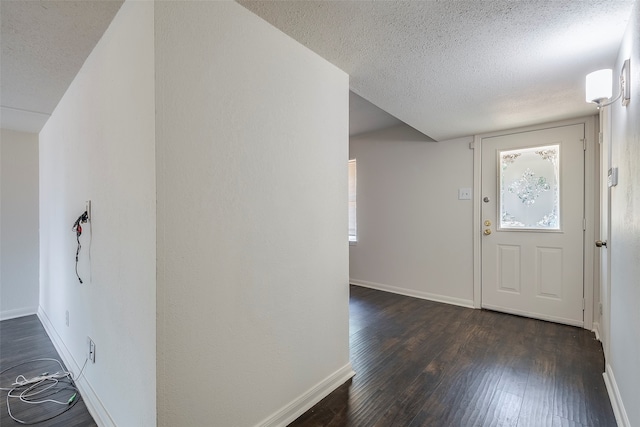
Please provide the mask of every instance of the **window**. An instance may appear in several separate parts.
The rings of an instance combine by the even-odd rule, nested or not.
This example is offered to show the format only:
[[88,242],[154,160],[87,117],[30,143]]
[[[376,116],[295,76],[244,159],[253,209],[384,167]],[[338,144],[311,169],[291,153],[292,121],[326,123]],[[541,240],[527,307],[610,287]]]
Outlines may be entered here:
[[348,178],[349,182],[348,189],[349,197],[348,201],[349,211],[349,242],[357,242],[357,226],[356,203],[356,161],[357,160],[353,159],[348,161]]
[[560,231],[559,217],[560,213],[559,193],[560,189],[560,144],[545,146],[541,146],[516,150],[499,151],[500,171],[499,183],[500,187],[500,229],[507,229],[511,230],[520,229],[529,230],[533,229],[554,230]]

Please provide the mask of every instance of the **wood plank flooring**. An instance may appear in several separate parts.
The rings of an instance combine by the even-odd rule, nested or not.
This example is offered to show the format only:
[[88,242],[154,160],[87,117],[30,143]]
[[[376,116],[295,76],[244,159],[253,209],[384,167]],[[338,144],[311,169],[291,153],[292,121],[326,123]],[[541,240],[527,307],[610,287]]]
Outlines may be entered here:
[[583,329],[489,311],[469,309],[352,286],[350,304],[350,337],[351,359],[356,376],[336,390],[296,420],[290,426],[373,426],[432,427],[503,426],[526,427],[607,427],[617,426],[603,380],[604,360],[601,346],[592,333]]
[[[0,371],[29,360],[44,358],[52,358],[61,360],[39,320],[36,315],[0,321]],[[81,398],[73,407],[61,415],[51,420],[36,424],[41,427],[89,427],[97,425],[87,410],[84,402]],[[60,410],[58,405],[52,404],[46,406],[40,405],[12,404],[15,416],[27,422],[47,418],[49,414],[53,414]],[[4,387],[14,381],[17,375],[22,374],[29,378],[45,372],[55,372],[60,369],[56,364],[40,362],[39,364],[30,364],[10,371],[0,376],[0,383]],[[12,420],[7,412],[6,391],[0,391],[0,425],[4,427],[24,425]]]
[[[350,305],[350,335],[351,359],[356,376],[296,420],[290,426],[340,426],[465,427],[469,426],[564,427],[607,427],[616,425],[602,377],[604,362],[601,346],[592,333],[582,329],[493,312],[468,309],[352,286]],[[0,322],[0,370],[26,360],[46,357],[59,358],[36,315]],[[96,426],[81,400],[69,411],[59,417],[37,425],[45,427]],[[4,391],[0,396],[0,426],[20,425],[8,416]],[[6,384],[4,375],[0,380]]]

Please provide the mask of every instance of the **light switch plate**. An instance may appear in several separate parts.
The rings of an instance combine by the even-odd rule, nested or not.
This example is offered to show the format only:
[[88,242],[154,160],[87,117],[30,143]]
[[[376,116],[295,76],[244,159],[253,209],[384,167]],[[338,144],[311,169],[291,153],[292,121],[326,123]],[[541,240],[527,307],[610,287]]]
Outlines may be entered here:
[[458,195],[458,199],[461,200],[471,200],[472,191],[471,188],[459,188]]

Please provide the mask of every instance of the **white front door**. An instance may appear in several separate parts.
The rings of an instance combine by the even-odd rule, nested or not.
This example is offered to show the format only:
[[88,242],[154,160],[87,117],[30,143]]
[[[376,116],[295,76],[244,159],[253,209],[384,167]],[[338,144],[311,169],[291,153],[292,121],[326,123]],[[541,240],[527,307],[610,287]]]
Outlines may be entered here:
[[583,244],[584,237],[584,124],[572,125],[486,138],[482,138],[482,157],[481,198],[483,230],[482,243],[482,307],[490,309],[578,326],[584,326]]

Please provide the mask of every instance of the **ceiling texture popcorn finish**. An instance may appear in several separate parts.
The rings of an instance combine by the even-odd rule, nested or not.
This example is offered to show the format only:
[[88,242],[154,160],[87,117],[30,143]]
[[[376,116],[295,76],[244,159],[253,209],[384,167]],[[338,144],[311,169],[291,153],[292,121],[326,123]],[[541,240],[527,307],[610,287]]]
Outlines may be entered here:
[[596,107],[584,103],[584,76],[594,70],[612,66],[631,12],[632,0],[502,1],[240,1],[239,3],[345,71],[350,75],[350,87],[357,94],[430,137],[439,140],[596,113]]
[[119,9],[123,1],[102,0],[98,1],[51,1],[1,0],[0,4],[1,26],[0,44],[1,48],[0,90],[2,111],[2,127],[19,131],[39,132]]
[[[363,99],[352,97],[353,134],[379,129],[384,124],[398,124],[394,117],[436,140],[440,140],[596,113],[596,106],[584,103],[584,76],[594,70],[612,67],[634,0],[506,1],[502,0],[422,1],[241,1],[241,4],[349,74],[351,90]],[[1,0],[0,4],[1,28],[0,93],[2,128],[38,133],[121,5],[123,0]],[[368,105],[367,100],[383,110]]]

